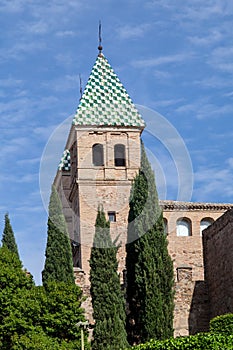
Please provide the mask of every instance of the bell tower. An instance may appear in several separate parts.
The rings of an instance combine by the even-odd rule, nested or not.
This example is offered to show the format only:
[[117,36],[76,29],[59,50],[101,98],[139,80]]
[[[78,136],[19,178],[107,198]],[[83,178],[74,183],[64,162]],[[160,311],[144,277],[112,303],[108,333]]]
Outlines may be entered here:
[[89,278],[89,259],[95,231],[95,222],[99,205],[103,206],[104,211],[110,222],[110,231],[113,239],[117,237],[121,246],[118,253],[119,269],[120,274],[124,270],[125,262],[125,246],[127,235],[127,224],[129,208],[129,200],[131,184],[140,166],[140,136],[145,124],[134,105],[127,92],[102,52],[102,46],[99,46],[99,52],[73,120],[70,132],[54,183],[60,195],[72,243],[74,266],[79,267],[84,271],[87,285]]

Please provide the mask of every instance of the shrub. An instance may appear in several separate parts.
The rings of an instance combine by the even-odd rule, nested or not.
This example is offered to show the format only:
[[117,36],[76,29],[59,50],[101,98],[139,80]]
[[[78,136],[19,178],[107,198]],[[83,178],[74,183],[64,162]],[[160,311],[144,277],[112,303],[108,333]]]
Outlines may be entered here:
[[210,321],[210,330],[212,333],[219,334],[223,334],[227,336],[229,335],[233,335],[233,314],[227,314],[219,316],[218,316],[214,318]]
[[203,333],[202,335],[201,333],[196,335],[187,337],[170,338],[170,339],[163,341],[150,340],[149,342],[134,347],[131,349],[138,350],[189,350],[193,349],[198,350],[233,350],[233,336],[229,336],[227,337],[221,334]]

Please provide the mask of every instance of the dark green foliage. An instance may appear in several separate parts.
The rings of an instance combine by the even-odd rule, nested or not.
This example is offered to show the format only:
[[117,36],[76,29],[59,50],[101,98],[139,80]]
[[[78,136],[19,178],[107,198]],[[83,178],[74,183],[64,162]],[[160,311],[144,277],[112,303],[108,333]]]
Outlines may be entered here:
[[222,334],[226,336],[231,335],[233,335],[233,314],[224,314],[226,315],[221,315],[214,318],[210,321],[210,331],[213,333],[218,333]]
[[171,338],[167,340],[162,341],[150,340],[149,342],[134,347],[131,349],[140,350],[198,350],[233,350],[233,336],[225,336],[220,334],[202,333],[196,335],[187,337]]
[[[12,349],[10,350],[75,350],[80,349],[80,341],[72,342],[68,342],[66,341],[52,338],[46,335],[40,327],[38,327],[20,336],[16,335],[14,336]],[[85,349],[89,349],[89,345],[85,345]]]
[[54,186],[52,186],[52,192],[50,198],[49,208],[48,229],[46,252],[45,254],[46,256],[44,269],[42,273],[42,277],[43,285],[46,286],[49,281],[64,282],[74,284],[74,278],[72,256],[70,241],[68,235],[68,231],[64,216],[62,210],[61,202],[59,198],[58,194]]
[[2,246],[5,247],[6,247],[19,258],[19,255],[17,245],[15,239],[14,233],[10,222],[9,215],[7,214],[5,214],[5,225],[2,238]]
[[173,333],[173,312],[174,306],[173,299],[174,295],[173,288],[173,265],[167,249],[167,240],[164,231],[163,216],[158,201],[158,197],[156,189],[154,175],[146,155],[143,145],[142,144],[141,164],[141,168],[133,183],[131,194],[129,218],[128,231],[128,238],[126,263],[127,273],[127,299],[129,310],[127,321],[127,331],[130,344],[144,342],[152,338],[159,339],[169,338]]
[[0,337],[1,349],[8,349],[11,341],[11,337],[17,324],[21,320],[17,320],[16,317],[11,317],[13,311],[15,306],[14,305],[18,306],[20,303],[19,296],[22,292],[32,288],[34,284],[31,276],[26,275],[25,271],[22,270],[22,265],[18,257],[5,247],[1,247],[0,250]]
[[[43,314],[41,316],[41,325],[48,335],[52,337],[70,341],[73,340],[80,340],[80,329],[77,328],[76,324],[80,321],[85,321],[83,314],[83,309],[81,309],[82,293],[80,288],[74,284],[67,284],[64,282],[57,283],[55,282],[49,282],[46,287],[45,294],[45,300],[43,294],[40,299],[44,310]],[[40,287],[43,293],[43,287]]]
[[11,349],[14,350],[60,350],[62,349],[60,345],[57,340],[55,340],[49,337],[38,327],[33,330],[31,330],[27,333],[22,335],[15,334],[13,338],[13,345]]
[[[1,247],[0,250],[0,292],[4,292],[6,290],[10,293],[19,290],[23,288],[30,289],[34,284],[33,280],[31,275],[27,275],[22,269],[22,264],[18,257],[5,247]],[[1,318],[2,313],[0,313]],[[1,307],[1,302],[0,305]]]
[[35,286],[30,275],[26,275],[25,271],[22,270],[20,263],[14,254],[5,248],[0,248],[0,279],[1,283],[0,294],[0,346],[1,350],[52,349],[52,343],[55,349],[63,350],[68,349],[76,349],[80,348],[80,339],[81,335],[80,330],[75,325],[80,321],[84,321],[83,311],[80,306],[82,298],[81,288],[73,284],[49,282],[45,288],[41,286]]
[[[5,247],[0,248],[0,339],[1,349],[10,349],[11,344],[11,339],[16,329],[18,329],[20,320],[18,320],[16,316],[13,315],[16,307],[21,304],[20,296],[23,292],[33,288],[34,284],[31,276],[26,274],[22,269],[22,265],[16,254],[12,254],[10,250],[4,246]],[[22,322],[22,327],[24,327],[24,322]]]
[[96,322],[93,334],[94,338],[92,345],[92,350],[112,350],[123,349],[127,346],[125,326],[125,315],[124,298],[120,286],[120,282],[117,270],[118,266],[116,257],[117,251],[117,247],[112,241],[110,235],[110,223],[106,221],[106,220],[103,210],[98,210],[98,213],[96,221],[96,230],[93,245],[91,252],[90,265],[90,273],[91,291],[93,310],[93,316]]

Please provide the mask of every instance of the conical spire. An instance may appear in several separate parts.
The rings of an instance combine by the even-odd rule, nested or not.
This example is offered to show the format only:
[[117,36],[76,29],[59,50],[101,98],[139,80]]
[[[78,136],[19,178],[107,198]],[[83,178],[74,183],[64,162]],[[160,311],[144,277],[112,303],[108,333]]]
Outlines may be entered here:
[[127,126],[145,128],[145,123],[133,103],[127,92],[112,68],[107,60],[101,52],[99,54],[93,67],[88,81],[78,107],[77,111],[73,120],[73,125],[92,126]]

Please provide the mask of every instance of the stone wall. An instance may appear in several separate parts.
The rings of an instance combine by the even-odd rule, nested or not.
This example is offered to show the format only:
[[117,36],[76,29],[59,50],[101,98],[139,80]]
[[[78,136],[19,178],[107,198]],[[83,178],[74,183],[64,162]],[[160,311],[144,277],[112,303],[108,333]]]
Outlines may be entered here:
[[[81,245],[80,258],[80,266],[85,272],[85,284],[89,285],[89,261],[91,249],[95,232],[95,224],[98,207],[102,206],[107,218],[109,213],[114,213],[116,220],[110,224],[110,232],[113,240],[118,236],[118,243],[121,243],[121,247],[118,252],[119,271],[122,282],[123,278],[123,271],[125,268],[125,247],[127,236],[127,232],[130,190],[132,182],[140,166],[140,129],[124,128],[113,127],[99,128],[92,127],[88,129],[76,128],[75,133],[75,138],[77,150],[77,163],[76,176],[73,180],[75,184],[71,190],[70,198],[73,209],[74,217],[74,229],[77,233]],[[114,147],[120,144],[125,146],[125,166],[115,166]],[[93,165],[93,145],[100,144],[103,146],[103,154],[104,164],[100,166]],[[78,211],[74,206],[75,200],[78,201],[77,205]]]
[[207,331],[209,323],[209,306],[207,289],[205,281],[193,281],[192,276],[192,268],[183,266],[178,268],[177,269],[175,287],[175,294],[174,327],[174,336],[186,336],[190,334],[195,334],[201,331]]
[[205,276],[208,288],[210,303],[210,318],[227,313],[233,313],[233,209],[228,211],[222,216],[212,225],[203,231],[203,246],[204,254]]
[[[118,253],[119,270],[122,283],[125,266],[125,243],[127,228],[128,204],[131,182],[139,166],[139,159],[138,154],[140,153],[139,132],[126,130],[121,133],[110,131],[95,133],[89,131],[83,132],[70,141],[71,146],[77,149],[77,162],[75,162],[76,169],[71,170],[71,176],[66,173],[59,173],[54,181],[61,197],[64,211],[69,227],[70,237],[80,244],[76,250],[78,255],[77,262],[80,269],[76,281],[82,288],[87,298],[84,304],[89,322],[93,323],[91,311],[91,302],[89,290],[89,261],[92,243],[95,230],[94,226],[97,212],[98,204],[102,204],[106,213],[110,211],[116,212],[116,222],[111,222],[111,234],[113,238],[119,235],[122,246]],[[166,222],[168,242],[168,249],[174,263],[175,295],[174,327],[176,336],[192,334],[208,329],[209,309],[206,284],[204,278],[202,235],[200,226],[203,219],[215,221],[228,209],[233,206],[226,204],[194,203],[168,201],[161,201],[164,217]],[[91,165],[91,148],[93,143],[105,143],[105,166],[96,168]],[[119,142],[125,144],[127,152],[127,166],[118,168],[113,165],[113,145]],[[177,221],[184,218],[190,223],[190,236],[177,236]],[[227,267],[223,266],[224,272]]]
[[[204,272],[203,251],[201,225],[202,219],[207,219],[213,222],[223,215],[225,211],[233,206],[228,204],[201,203],[166,201],[161,201],[161,204],[166,225],[168,242],[168,249],[173,261],[174,268],[175,288],[175,300],[174,323],[175,336],[186,335],[208,330],[209,318],[209,304],[207,290],[207,286],[204,280]],[[177,222],[184,217],[190,224],[190,236],[177,236]]]

